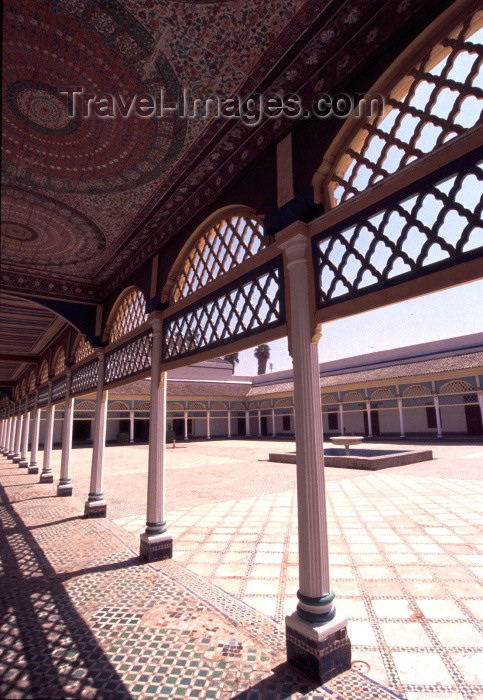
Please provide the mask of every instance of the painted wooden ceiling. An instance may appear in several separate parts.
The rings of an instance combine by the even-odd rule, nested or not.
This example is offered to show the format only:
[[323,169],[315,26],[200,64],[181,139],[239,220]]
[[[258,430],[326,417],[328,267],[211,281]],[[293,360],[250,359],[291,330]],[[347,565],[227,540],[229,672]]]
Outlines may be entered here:
[[163,88],[166,102],[180,99],[185,88],[193,98],[245,96],[257,91],[304,91],[308,94],[327,89],[375,49],[380,41],[418,7],[413,0],[156,0],[7,0],[4,5],[2,264],[2,285],[7,289],[90,299],[109,293],[120,280],[162,246],[196,211],[219,195],[220,190],[281,134],[282,120],[266,120],[254,129],[237,120],[180,119],[177,113],[165,113],[163,118],[105,118],[68,113],[72,105],[60,90],[73,85],[90,94],[139,95]]

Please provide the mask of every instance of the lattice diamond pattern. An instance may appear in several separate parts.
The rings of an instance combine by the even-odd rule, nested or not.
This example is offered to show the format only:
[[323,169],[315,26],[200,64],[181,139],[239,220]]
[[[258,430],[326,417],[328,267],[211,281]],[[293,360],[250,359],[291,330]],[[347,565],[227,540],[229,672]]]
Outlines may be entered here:
[[140,290],[135,289],[128,292],[121,302],[118,309],[117,313],[110,332],[110,342],[114,342],[139,326],[147,320],[147,315],[145,312],[145,300],[144,296]]
[[234,216],[222,220],[211,226],[202,233],[189,253],[184,264],[176,279],[171,296],[171,302],[174,303],[188,296],[201,287],[218,278],[237,265],[256,254],[260,250],[265,247],[262,224],[254,218],[247,218],[243,216]]
[[165,320],[163,327],[163,357],[165,361],[204,350],[282,323],[284,319],[281,282],[282,274],[279,262],[271,270],[261,273],[254,270],[254,278],[238,287],[220,293],[215,297],[206,299],[190,309],[185,310]]
[[424,154],[434,150],[478,123],[480,117],[483,94],[479,73],[483,51],[482,41],[483,30],[477,31],[478,23],[476,15],[459,26],[440,42],[430,48],[424,58],[409,70],[391,91],[385,102],[391,109],[373,119],[369,119],[357,133],[336,167],[328,188],[333,204],[338,204],[382,180],[386,176],[399,170]]
[[67,382],[66,376],[65,376],[53,382],[52,387],[52,402],[57,401],[64,398],[66,394]]
[[423,274],[425,269],[436,263],[451,265],[459,262],[463,254],[483,248],[483,229],[481,225],[481,214],[483,195],[483,173],[481,165],[470,166],[465,172],[460,172],[433,185],[427,186],[419,192],[385,209],[365,218],[360,217],[358,223],[332,235],[322,234],[314,240],[319,291],[317,303],[319,307],[328,305],[346,296],[354,297],[364,290],[382,286],[396,279]]
[[48,366],[47,361],[44,361],[41,366],[40,368],[39,375],[39,383],[41,384],[47,381],[48,379]]
[[152,343],[152,331],[148,331],[141,336],[133,339],[124,345],[106,354],[105,365],[105,375],[104,380],[106,384],[110,383],[117,380],[137,374],[151,367]]
[[99,364],[97,358],[96,359],[72,371],[71,386],[71,393],[74,394],[96,388],[99,380]]
[[33,393],[28,395],[28,409],[30,410],[34,408],[35,404],[35,393]]
[[78,342],[75,353],[75,362],[78,363],[85,359],[94,352],[92,345],[87,340],[82,338]]
[[49,388],[50,387],[46,386],[40,389],[38,393],[38,406],[44,406],[46,405],[48,401],[49,392]]
[[54,362],[53,371],[53,375],[56,376],[64,372],[65,368],[65,352],[62,346],[57,353]]

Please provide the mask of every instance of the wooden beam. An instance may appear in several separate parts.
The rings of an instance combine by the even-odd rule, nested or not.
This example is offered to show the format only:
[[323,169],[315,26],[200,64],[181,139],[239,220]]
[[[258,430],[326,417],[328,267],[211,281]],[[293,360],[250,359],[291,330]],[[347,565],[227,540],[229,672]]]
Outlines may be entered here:
[[38,362],[38,356],[30,354],[21,354],[19,353],[15,354],[5,353],[0,353],[0,362],[15,363],[22,362],[20,363],[37,364]]

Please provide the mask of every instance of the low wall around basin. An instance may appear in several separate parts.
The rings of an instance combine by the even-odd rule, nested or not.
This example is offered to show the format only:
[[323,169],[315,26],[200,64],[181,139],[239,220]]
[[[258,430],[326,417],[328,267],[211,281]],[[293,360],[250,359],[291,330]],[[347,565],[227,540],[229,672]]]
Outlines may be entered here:
[[[433,455],[431,450],[423,450],[405,451],[399,452],[391,451],[385,454],[381,449],[381,455],[374,455],[375,450],[370,450],[371,456],[360,456],[360,448],[357,455],[352,456],[324,454],[324,463],[326,467],[348,468],[352,469],[371,470],[376,470],[407,465],[420,462],[432,460]],[[273,462],[296,463],[296,455],[294,451],[287,453],[269,453],[269,461]]]

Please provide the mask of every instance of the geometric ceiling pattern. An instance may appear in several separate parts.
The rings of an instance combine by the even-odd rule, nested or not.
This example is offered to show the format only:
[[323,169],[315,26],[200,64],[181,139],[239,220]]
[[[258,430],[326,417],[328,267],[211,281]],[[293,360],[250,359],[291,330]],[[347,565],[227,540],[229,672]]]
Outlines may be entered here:
[[[7,0],[4,5],[3,106],[3,156],[2,181],[4,186],[2,283],[5,287],[43,292],[54,278],[58,295],[89,298],[106,295],[211,200],[288,125],[281,120],[266,120],[255,128],[234,120],[181,118],[171,110],[152,118],[137,116],[128,108],[133,95],[162,95],[166,107],[188,94],[190,99],[241,95],[245,97],[256,91],[296,92],[309,96],[328,89],[363,59],[420,5],[416,0],[273,0],[162,2],[144,0]],[[104,112],[88,109],[87,96],[105,95]],[[303,36],[305,42],[295,50],[295,42]],[[116,119],[110,112],[117,105]]]

